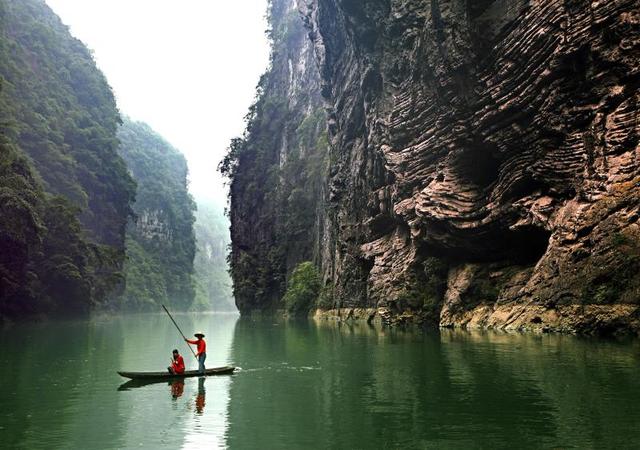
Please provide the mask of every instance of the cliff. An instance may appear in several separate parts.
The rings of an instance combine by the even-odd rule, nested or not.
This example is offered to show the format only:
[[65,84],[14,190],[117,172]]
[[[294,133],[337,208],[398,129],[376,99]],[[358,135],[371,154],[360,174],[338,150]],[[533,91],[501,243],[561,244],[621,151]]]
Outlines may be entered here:
[[[330,144],[325,193],[320,201],[323,227],[312,245],[321,248],[313,256],[333,294],[331,308],[360,308],[389,322],[409,320],[456,326],[600,332],[640,329],[640,227],[637,222],[640,203],[639,132],[638,110],[640,15],[638,1],[583,2],[503,0],[472,2],[453,0],[409,1],[300,0],[298,6],[315,50]],[[232,215],[248,214],[235,200],[232,189]],[[276,77],[284,65],[275,60],[268,77]],[[233,243],[252,235],[247,229]],[[262,210],[270,202],[260,198]],[[239,171],[246,165],[239,159]]]
[[175,309],[185,310],[191,306],[195,298],[194,261],[196,245],[193,226],[195,221],[195,204],[188,191],[187,179],[188,169],[185,157],[146,124],[125,118],[117,133],[121,144],[119,150],[137,184],[136,200],[133,206],[134,216],[130,221],[127,231],[126,247],[127,259],[125,265],[126,285],[122,306],[126,309],[157,311],[161,304],[171,305]]
[[294,2],[272,1],[269,12],[270,34],[272,41],[271,68],[260,80],[256,100],[247,117],[247,128],[244,136],[233,141],[228,155],[220,164],[221,172],[230,177],[230,212],[232,249],[230,259],[230,269],[233,279],[236,304],[241,312],[281,309],[281,300],[286,288],[286,278],[297,264],[308,259],[319,260],[320,243],[323,239],[321,222],[323,217],[322,194],[327,164],[326,118],[320,95],[320,79],[315,61],[313,46],[308,37]]

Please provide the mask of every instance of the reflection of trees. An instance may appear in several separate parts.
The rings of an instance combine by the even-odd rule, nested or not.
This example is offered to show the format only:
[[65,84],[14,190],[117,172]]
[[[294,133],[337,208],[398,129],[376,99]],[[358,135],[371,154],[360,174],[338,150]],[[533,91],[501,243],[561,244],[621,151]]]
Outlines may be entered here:
[[0,403],[11,410],[9,414],[3,413],[2,426],[10,433],[4,432],[2,446],[6,448],[29,448],[46,446],[52,448],[82,448],[95,440],[98,432],[103,447],[119,447],[118,433],[107,434],[103,430],[119,430],[122,426],[123,418],[103,406],[112,402],[114,393],[112,388],[108,393],[94,382],[98,374],[111,373],[118,364],[118,353],[113,351],[113,336],[119,331],[117,325],[94,322],[69,321],[22,325],[2,334],[3,352],[11,361],[0,368],[1,380],[11,380],[11,386],[0,393]]
[[520,448],[561,445],[591,446],[602,442],[624,444],[631,437],[640,438],[630,422],[640,415],[637,373],[639,358],[628,344],[583,340],[566,336],[541,336],[488,333],[403,331],[375,328],[362,324],[255,321],[240,320],[235,327],[232,357],[244,370],[233,378],[229,411],[230,421],[227,444],[238,448],[307,446],[345,448],[384,447],[504,447],[516,445]]
[[[198,380],[194,378],[185,379],[185,395],[175,402],[175,413],[167,414],[161,413],[169,408],[170,404],[166,384],[151,385],[131,391],[119,396],[121,403],[119,409],[128,419],[122,434],[127,438],[124,447],[138,447],[140,436],[147,436],[155,430],[154,441],[160,439],[164,442],[179,441],[177,448],[199,438],[199,434],[204,426],[217,426],[217,421],[223,420],[220,415],[209,417],[205,413],[196,421],[188,411],[194,410],[198,391]],[[123,334],[126,338],[121,344],[121,360],[119,367],[140,370],[163,370],[173,348],[179,349],[184,358],[187,370],[197,368],[197,362],[166,315],[142,315],[143,321],[134,316],[122,318]],[[178,313],[173,316],[185,334],[190,335],[196,330],[201,330],[205,333],[208,345],[207,352],[207,362],[210,367],[225,365],[228,361],[234,323],[237,319],[235,315],[187,314]],[[223,385],[224,379],[217,379],[210,384],[220,387],[213,394],[220,410],[224,411],[226,407],[225,397],[227,385]],[[217,406],[209,404],[206,413],[215,410]]]
[[[88,321],[47,322],[42,324],[19,325],[0,331],[5,361],[0,367],[0,377],[6,384],[0,392],[0,401],[4,408],[0,415],[0,425],[3,429],[1,448],[137,448],[143,440],[148,447],[159,447],[161,442],[173,442],[177,448],[192,441],[199,442],[201,430],[216,427],[218,434],[215,438],[222,439],[226,425],[225,415],[230,377],[218,377],[208,380],[207,388],[210,398],[205,412],[196,419],[188,412],[194,401],[192,394],[197,390],[197,379],[188,379],[184,385],[187,394],[175,400],[173,388],[164,382],[122,392],[116,390],[123,380],[116,374],[115,370],[163,370],[173,348],[187,350],[177,332],[165,315],[135,315]],[[209,339],[208,360],[217,365],[227,365],[236,316],[200,314],[196,316],[175,315],[184,330],[203,329]],[[192,367],[196,365],[193,357],[185,354],[185,362]]]

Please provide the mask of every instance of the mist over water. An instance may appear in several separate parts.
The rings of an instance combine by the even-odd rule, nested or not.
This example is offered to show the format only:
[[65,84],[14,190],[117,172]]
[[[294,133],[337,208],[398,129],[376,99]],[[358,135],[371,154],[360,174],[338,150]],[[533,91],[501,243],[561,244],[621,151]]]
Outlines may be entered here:
[[0,394],[1,404],[13,406],[0,412],[0,437],[7,448],[298,448],[302,447],[365,448],[396,447],[412,448],[475,447],[510,448],[627,446],[631,442],[640,442],[640,381],[637,376],[640,363],[638,342],[599,341],[552,335],[538,336],[488,333],[403,331],[371,328],[364,324],[349,325],[273,320],[250,321],[231,314],[177,314],[176,319],[186,333],[202,328],[208,343],[207,367],[238,365],[236,375],[187,379],[182,383],[158,383],[118,392],[124,381],[115,370],[164,370],[173,348],[179,348],[191,369],[197,365],[168,318],[158,314],[17,325],[0,333],[4,349],[0,372],[6,385]]

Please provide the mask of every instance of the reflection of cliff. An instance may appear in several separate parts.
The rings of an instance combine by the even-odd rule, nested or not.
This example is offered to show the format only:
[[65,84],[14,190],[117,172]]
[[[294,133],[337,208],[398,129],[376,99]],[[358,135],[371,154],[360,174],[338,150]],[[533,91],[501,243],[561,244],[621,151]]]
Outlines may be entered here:
[[[167,316],[157,314],[107,318],[101,317],[88,322],[72,321],[14,325],[11,329],[0,329],[0,340],[3,346],[3,362],[0,366],[0,379],[4,382],[0,394],[0,402],[4,407],[0,414],[1,448],[88,448],[139,448],[142,442],[145,448],[208,448],[222,446],[227,425],[226,415],[231,377],[226,376],[206,378],[206,407],[201,396],[205,386],[200,386],[197,379],[188,379],[180,386],[173,387],[166,382],[120,391],[116,390],[124,380],[116,374],[116,370],[158,371],[166,368],[173,347],[183,352],[187,369],[193,369],[198,366]],[[201,314],[197,316],[176,314],[176,319],[186,330],[203,329],[209,340],[207,363],[210,367],[228,365],[236,316]],[[194,414],[200,407],[202,414]]]
[[244,369],[234,377],[230,392],[228,445],[237,448],[312,447],[321,448],[443,448],[450,447],[533,448],[561,446],[596,447],[601,443],[625,445],[623,441],[640,436],[630,422],[638,418],[638,383],[634,376],[640,362],[633,347],[624,344],[583,341],[570,337],[442,333],[425,334],[367,327],[363,324],[341,325],[329,322],[315,324],[284,322],[278,324],[240,320],[236,325],[231,358]]
[[[181,441],[180,435],[176,434],[173,438],[169,436],[189,425],[189,418],[185,413],[185,406],[193,390],[192,380],[186,380],[182,397],[173,400],[171,386],[164,382],[122,392],[118,392],[118,414],[126,418],[121,431],[121,448],[133,448],[139,445],[140,437],[146,435],[149,430],[154,430],[155,438],[146,442],[150,447],[155,440]],[[177,348],[182,353],[187,370],[196,368],[195,361],[173,326],[166,316],[159,315],[144,315],[144,320],[137,320],[136,316],[122,317],[119,321],[121,339],[118,346],[119,356],[117,366],[124,370],[154,371],[164,370],[168,364],[172,349]],[[184,330],[192,330],[194,326],[191,315],[177,314],[175,318]],[[121,377],[118,382],[124,381]]]
[[[637,378],[634,373],[640,363],[638,343],[597,342],[556,335],[527,336],[487,333],[472,333],[444,331],[441,342],[449,348],[446,355],[448,365],[459,369],[451,372],[464,383],[475,387],[470,393],[477,398],[478,403],[491,402],[501,405],[515,400],[502,390],[502,384],[506,376],[524,390],[540,393],[531,397],[529,402],[516,405],[522,415],[529,415],[532,420],[547,421],[552,424],[555,447],[588,447],[588,442],[606,437],[607,446],[624,448],[627,444],[629,430],[634,428],[639,409],[634,406],[635,413],[620,406],[627,404],[630,394],[638,388]],[[533,414],[540,397],[549,408],[548,414],[537,417]],[[530,442],[535,441],[536,436],[520,428],[521,436],[530,436]],[[482,381],[491,378],[491,374],[496,374],[491,385],[482,386]],[[482,394],[483,390],[500,391],[500,396]]]
[[[156,448],[171,443],[177,448],[215,448],[223,441],[226,425],[226,413],[231,377],[207,377],[203,386],[196,377],[185,380],[181,396],[175,399],[170,385],[166,383],[155,384],[119,393],[118,413],[127,419],[122,434],[122,448],[138,448],[140,436],[148,436],[151,431],[155,436],[146,445]],[[118,367],[143,371],[161,370],[166,366],[172,349],[177,347],[184,357],[187,370],[197,369],[197,362],[165,315],[144,315],[144,320],[139,320],[134,316],[121,318],[121,335],[126,337],[121,343]],[[231,315],[198,314],[178,314],[174,317],[186,334],[195,329],[204,331],[208,344],[206,367],[224,366],[229,363],[233,327],[237,318]],[[201,390],[206,390],[206,409],[202,403],[205,397],[199,397]],[[202,414],[197,414],[198,408],[202,408]]]

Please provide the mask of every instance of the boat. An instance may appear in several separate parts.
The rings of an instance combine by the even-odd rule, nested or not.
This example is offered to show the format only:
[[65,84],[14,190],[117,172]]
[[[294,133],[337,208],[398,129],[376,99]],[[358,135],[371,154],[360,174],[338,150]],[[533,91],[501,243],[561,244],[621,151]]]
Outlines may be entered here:
[[203,375],[197,370],[186,371],[181,374],[172,374],[167,371],[159,372],[133,372],[119,371],[117,372],[120,376],[134,380],[156,380],[158,381],[179,379],[189,377],[203,376],[232,374],[236,368],[232,366],[225,366],[214,368],[206,369]]

